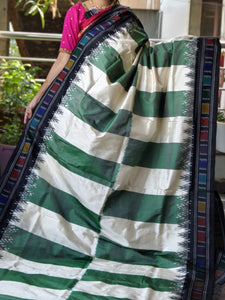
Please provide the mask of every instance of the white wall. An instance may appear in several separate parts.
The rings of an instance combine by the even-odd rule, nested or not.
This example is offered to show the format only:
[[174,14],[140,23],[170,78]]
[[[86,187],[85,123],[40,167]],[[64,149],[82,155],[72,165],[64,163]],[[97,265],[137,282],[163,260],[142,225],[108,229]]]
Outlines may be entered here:
[[160,9],[162,13],[162,27],[161,38],[164,39],[172,38],[178,36],[184,36],[188,35],[189,20],[190,0],[161,0],[161,5]]
[[221,40],[224,41],[225,41],[225,0],[223,0],[222,14],[221,19]]
[[160,31],[161,26],[160,22],[161,20],[159,11],[153,10],[133,10],[136,15],[139,19],[143,25],[146,32],[151,39],[156,39],[160,38],[161,30]]

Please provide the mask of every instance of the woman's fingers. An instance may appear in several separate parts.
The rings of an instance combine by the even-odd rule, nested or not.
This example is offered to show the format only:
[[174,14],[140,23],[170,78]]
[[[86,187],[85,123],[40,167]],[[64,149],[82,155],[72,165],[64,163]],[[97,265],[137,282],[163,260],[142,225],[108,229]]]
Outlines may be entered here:
[[28,119],[30,119],[32,116],[32,109],[28,106],[25,111],[24,120],[24,124],[26,124]]

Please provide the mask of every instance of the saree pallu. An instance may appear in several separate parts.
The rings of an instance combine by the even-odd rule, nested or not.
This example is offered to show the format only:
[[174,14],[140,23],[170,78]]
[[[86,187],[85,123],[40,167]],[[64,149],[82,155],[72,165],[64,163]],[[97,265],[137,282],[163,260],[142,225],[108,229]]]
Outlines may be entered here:
[[133,300],[204,299],[219,299],[223,291],[225,258],[224,253],[224,219],[220,201],[214,194],[214,166],[219,54],[220,46],[217,39],[188,37],[151,45],[140,23],[128,8],[117,5],[84,32],[68,63],[43,96],[27,125],[1,181],[1,230],[0,299],[31,299],[50,300],[61,299],[102,300],[129,299]]

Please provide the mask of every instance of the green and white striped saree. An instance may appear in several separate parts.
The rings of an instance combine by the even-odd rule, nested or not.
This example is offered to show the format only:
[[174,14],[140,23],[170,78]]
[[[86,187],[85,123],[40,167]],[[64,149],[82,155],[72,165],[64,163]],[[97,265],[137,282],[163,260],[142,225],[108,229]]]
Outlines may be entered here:
[[140,23],[128,9],[118,5],[110,10],[99,20],[84,32],[67,65],[54,81],[35,109],[33,116],[27,125],[14,154],[1,181],[0,199],[1,221],[0,300],[28,299],[49,300],[64,299],[75,300],[158,300],[181,299],[209,299],[223,287],[223,244],[215,246],[214,222],[217,210],[214,194],[215,117],[217,103],[219,45],[217,39],[199,39],[192,37],[177,39],[149,46],[147,37]]

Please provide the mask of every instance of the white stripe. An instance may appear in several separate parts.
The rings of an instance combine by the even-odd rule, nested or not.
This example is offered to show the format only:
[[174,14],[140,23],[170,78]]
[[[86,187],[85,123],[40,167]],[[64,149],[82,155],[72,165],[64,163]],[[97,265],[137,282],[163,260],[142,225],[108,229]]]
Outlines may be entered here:
[[183,143],[189,136],[188,132],[190,128],[186,121],[190,118],[184,117],[179,117],[157,118],[143,117],[133,114],[131,131],[130,133],[130,137],[138,140],[146,142],[165,143]]
[[115,184],[113,188],[116,190],[125,190],[139,193],[143,194],[158,195],[174,195],[179,196],[184,195],[185,191],[181,188],[188,183],[182,179],[181,176],[186,174],[185,171],[180,170],[160,169],[151,169],[140,167],[132,167],[125,165],[121,165]]
[[[75,116],[68,110],[64,107],[60,107],[62,113],[56,122],[51,122],[56,134],[71,144],[88,154],[105,160],[121,163],[128,140],[129,138],[106,132],[101,132],[95,129]],[[145,142],[166,143],[183,143],[189,136],[187,132],[189,131],[190,127],[187,122],[190,118],[185,117],[151,118],[143,117],[133,114],[130,137],[137,140]]]
[[[122,60],[123,64],[124,71],[127,72],[131,67],[133,63],[134,65],[134,61],[137,61],[137,56],[136,49],[138,46],[137,42],[131,37],[128,31],[124,31],[126,32],[119,32],[116,34],[117,38],[116,39],[110,38],[106,41],[108,42],[110,47],[114,48],[114,49],[118,54]],[[101,44],[98,50],[98,48],[97,47],[96,51],[102,51],[101,48]],[[120,42],[117,41],[122,41]]]
[[180,226],[176,224],[139,222],[115,217],[103,216],[101,220],[101,235],[102,235],[116,243],[130,248],[137,249],[163,251],[180,252],[184,250],[181,244],[184,240],[181,235],[184,233],[184,229],[180,228]]
[[[86,92],[89,95],[103,104],[110,109],[116,113],[121,109],[132,111],[136,91],[136,87],[131,86],[128,93],[119,82],[111,83],[107,75],[102,71],[93,65],[89,66],[83,66],[82,72],[78,73],[79,77],[79,81],[75,80],[71,85],[67,92],[70,92],[70,88],[75,94],[76,90],[76,85]],[[66,100],[66,94],[65,97]]]
[[80,279],[83,272],[83,269],[74,267],[69,267],[60,265],[56,265],[44,263],[40,263],[33,261],[28,260],[5,251],[1,251],[2,258],[1,259],[1,269],[6,269],[14,271],[21,272],[27,274],[40,274],[48,276],[64,278],[71,279]]
[[133,300],[151,300],[149,299],[156,300],[154,299],[161,300],[166,300],[171,299],[171,297],[175,295],[169,292],[162,292],[156,291],[150,288],[137,288],[129,287],[121,285],[112,285],[97,281],[79,281],[73,291],[80,291],[94,295],[108,297],[116,297],[120,299],[128,299],[126,298]]
[[153,267],[154,266],[148,266],[122,263],[100,259],[95,258],[90,264],[88,268],[88,269],[101,271],[113,273],[118,274],[124,274],[133,275],[144,276],[152,278],[171,279],[169,280],[174,281],[178,279],[178,277],[182,276],[182,269],[180,268],[169,268],[169,269]]
[[190,70],[187,66],[183,65],[173,65],[169,67],[153,67],[150,69],[146,66],[139,65],[138,77],[137,84],[137,88],[138,90],[151,93],[156,92],[164,92],[189,91],[193,89],[192,87],[187,84],[193,80],[189,77]]
[[54,128],[56,134],[69,143],[74,146],[80,149],[88,154],[105,160],[110,161],[121,163],[124,156],[124,152],[129,138],[106,132],[101,132],[95,129],[75,116],[68,110],[64,107],[60,107],[61,112],[58,118],[57,122],[53,122],[51,124]]
[[29,285],[27,284],[14,281],[0,281],[0,295],[4,295],[9,296],[25,299],[42,300],[59,300],[68,299],[69,296],[71,292],[70,291],[62,290],[58,290],[47,288],[41,288],[33,285]]
[[92,97],[102,103],[115,112],[121,109],[132,111],[136,90],[152,93],[156,92],[185,91],[189,91],[193,89],[188,84],[191,80],[188,76],[190,70],[185,66],[181,65],[169,67],[148,69],[148,67],[138,65],[138,78],[136,87],[132,86],[130,87],[127,93],[119,82],[111,83],[107,75],[102,71],[93,65],[89,66],[85,66],[79,74],[79,82],[75,81],[70,88],[75,90],[75,85],[77,85]]
[[19,221],[11,222],[11,223],[20,228],[48,240],[59,244],[79,252],[92,256],[94,255],[98,237],[98,234],[91,230],[81,226],[74,224],[68,222],[60,215],[32,203],[28,202],[25,207],[24,211],[19,214]]
[[42,162],[38,162],[38,169],[34,170],[35,174],[47,181],[50,185],[71,195],[78,199],[82,204],[90,210],[98,214],[99,214],[109,193],[111,189],[108,187],[100,184],[78,175],[70,171],[59,164],[53,157],[46,153],[41,155]]

